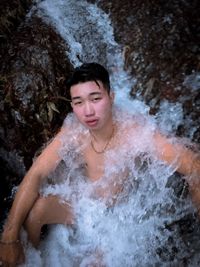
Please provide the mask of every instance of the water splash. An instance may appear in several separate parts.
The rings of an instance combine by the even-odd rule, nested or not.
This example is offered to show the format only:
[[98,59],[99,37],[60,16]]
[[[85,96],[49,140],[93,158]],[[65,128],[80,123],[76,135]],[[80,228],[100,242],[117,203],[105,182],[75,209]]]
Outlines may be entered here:
[[[91,183],[87,178],[83,170],[83,161],[82,154],[84,147],[79,145],[80,135],[84,135],[84,143],[89,142],[89,131],[81,126],[72,115],[66,118],[65,125],[72,129],[73,135],[66,131],[61,138],[64,147],[60,153],[64,163],[60,170],[56,170],[52,177],[54,185],[44,186],[41,190],[41,194],[46,195],[52,194],[58,195],[64,200],[70,200],[73,205],[77,220],[75,228],[68,228],[64,226],[53,226],[47,238],[41,243],[41,257],[36,257],[35,266],[82,266],[89,266],[94,260],[97,252],[104,256],[102,260],[105,265],[119,267],[123,265],[128,267],[139,266],[155,266],[159,265],[166,266],[177,266],[189,253],[190,245],[188,237],[186,244],[179,234],[179,226],[175,222],[181,220],[184,216],[193,211],[191,201],[187,198],[181,198],[173,191],[178,188],[182,193],[180,179],[173,174],[177,167],[176,161],[170,167],[155,158],[153,136],[156,126],[153,121],[135,116],[129,113],[116,110],[115,120],[118,125],[118,131],[115,137],[116,146],[105,153],[105,174],[99,181]],[[123,186],[121,193],[114,198],[110,191],[112,187]],[[126,128],[133,119],[137,123],[137,127],[127,132]],[[62,173],[62,181],[56,184],[58,173]],[[26,266],[32,266],[33,256],[29,258]],[[29,249],[27,256],[37,252]],[[128,141],[124,144],[124,137]],[[133,137],[136,142],[131,142]],[[169,185],[175,181],[175,185]]]
[[[96,61],[106,66],[111,74],[111,84],[116,94],[116,106],[120,106],[119,117],[114,117],[119,125],[118,148],[107,152],[106,174],[99,182],[90,184],[82,172],[82,162],[80,156],[82,147],[76,145],[76,141],[80,133],[85,135],[85,142],[88,137],[88,132],[75,122],[73,116],[66,119],[65,124],[70,124],[70,128],[74,129],[73,136],[63,136],[64,145],[61,155],[65,164],[52,177],[57,179],[59,171],[61,182],[53,186],[49,186],[42,189],[43,195],[54,194],[60,195],[64,199],[71,199],[77,216],[77,229],[68,229],[63,226],[52,227],[49,235],[41,244],[42,257],[34,250],[30,248],[27,252],[28,257],[26,266],[88,266],[95,258],[99,254],[105,266],[124,266],[129,267],[144,266],[177,266],[188,257],[195,253],[195,244],[192,252],[189,236],[188,232],[186,242],[179,235],[180,227],[177,222],[193,210],[190,199],[182,199],[180,196],[184,190],[180,178],[174,174],[177,167],[175,161],[170,167],[155,159],[152,136],[156,128],[156,123],[167,132],[173,132],[181,122],[183,116],[181,104],[172,105],[163,101],[156,121],[148,117],[149,107],[137,99],[133,100],[129,99],[129,92],[135,83],[135,79],[125,72],[121,47],[115,41],[109,16],[96,6],[85,1],[61,0],[52,1],[45,0],[37,2],[34,13],[41,17],[44,21],[54,27],[66,42],[69,48],[66,54],[74,66],[78,66],[83,62]],[[107,197],[101,199],[101,192],[107,190],[112,185],[123,185],[123,194],[115,199]],[[122,131],[134,120],[139,124],[138,131],[126,133]],[[125,145],[119,136],[125,137],[129,141]],[[139,113],[144,114],[143,118],[135,115]],[[68,147],[68,143],[72,143],[72,148]],[[197,260],[193,255],[193,263]],[[94,194],[100,195],[95,199]],[[113,201],[118,205],[112,206]],[[72,177],[79,177],[73,180]],[[127,181],[123,178],[127,176]]]
[[192,90],[197,91],[195,90],[200,90],[200,73],[198,72],[193,72],[192,74],[185,77],[183,84],[185,86],[192,89]]
[[157,118],[158,123],[161,129],[167,133],[175,133],[178,128],[183,122],[183,111],[182,104],[180,103],[170,103],[170,102],[166,100],[161,102],[159,110],[156,116]]
[[122,53],[122,49],[116,42],[114,38],[113,30],[109,16],[96,6],[85,1],[64,1],[60,0],[54,1],[47,0],[38,3],[36,14],[42,18],[47,23],[54,27],[66,42],[70,50],[65,52],[74,66],[77,66],[84,62],[91,62],[93,61],[98,62],[107,67],[110,73],[111,85],[116,94],[116,102],[133,113],[137,112],[148,113],[149,109],[142,101],[136,100],[130,100],[129,93],[136,82],[134,78],[124,71],[124,62]]

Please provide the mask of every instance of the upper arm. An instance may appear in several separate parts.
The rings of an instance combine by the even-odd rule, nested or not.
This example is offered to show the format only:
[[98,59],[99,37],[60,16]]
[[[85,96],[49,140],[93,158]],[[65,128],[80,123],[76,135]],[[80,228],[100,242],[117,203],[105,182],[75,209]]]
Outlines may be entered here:
[[26,176],[34,176],[35,178],[37,177],[41,180],[48,176],[49,174],[50,173],[55,170],[61,159],[59,155],[59,151],[62,144],[60,138],[60,137],[62,134],[62,129],[46,147],[38,157],[34,161]]
[[164,136],[157,132],[154,137],[155,138],[155,142],[156,152],[159,158],[169,164],[176,162],[177,164],[177,171],[185,175],[189,175],[193,173],[198,173],[200,176],[200,163],[199,156],[191,150],[186,148],[184,145],[177,143],[173,143],[168,139]]

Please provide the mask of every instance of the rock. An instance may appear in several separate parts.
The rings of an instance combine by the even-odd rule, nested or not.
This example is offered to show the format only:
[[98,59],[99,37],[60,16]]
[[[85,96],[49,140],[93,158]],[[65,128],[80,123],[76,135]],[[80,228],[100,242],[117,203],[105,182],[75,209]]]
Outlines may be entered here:
[[[21,180],[27,169],[31,166],[33,157],[40,147],[55,135],[61,126],[64,118],[71,108],[69,101],[69,96],[66,91],[65,82],[68,77],[72,67],[66,57],[67,46],[56,32],[49,26],[45,24],[38,18],[33,16],[30,18],[26,18],[9,38],[3,45],[1,52],[1,70],[0,74],[1,80],[0,103],[1,120],[0,137],[0,159],[2,163],[2,168],[7,171],[3,172],[5,176],[1,178],[1,188],[6,188],[10,189],[12,184],[18,184]],[[12,193],[7,191],[7,196],[4,201]]]
[[200,87],[199,83],[200,67],[199,61],[200,57],[200,49],[198,44],[200,43],[200,19],[199,15],[200,11],[200,4],[198,0],[183,0],[161,1],[135,0],[113,1],[99,0],[101,1],[90,1],[95,2],[108,13],[109,13],[114,27],[115,38],[122,45],[125,62],[125,68],[135,77],[137,81],[131,93],[133,97],[139,94],[150,107],[151,114],[157,114],[161,102],[167,100],[172,103],[178,102],[182,103],[185,120],[191,123],[188,127],[181,125],[182,131],[177,131],[177,134],[190,137],[188,131],[190,127],[194,127],[193,141],[200,142],[200,123],[199,98],[199,91]]

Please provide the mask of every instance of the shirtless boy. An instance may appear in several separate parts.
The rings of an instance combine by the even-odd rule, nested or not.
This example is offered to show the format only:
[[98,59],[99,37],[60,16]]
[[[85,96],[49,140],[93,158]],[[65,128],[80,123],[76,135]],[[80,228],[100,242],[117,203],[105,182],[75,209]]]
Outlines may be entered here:
[[[29,239],[36,248],[39,244],[40,238],[41,227],[46,224],[62,224],[69,225],[74,223],[74,219],[73,212],[69,205],[59,202],[59,198],[55,196],[41,197],[39,194],[39,188],[47,176],[55,170],[61,160],[60,155],[58,152],[62,146],[60,137],[66,129],[63,128],[35,161],[20,184],[2,234],[0,246],[0,258],[4,266],[14,266],[24,261],[23,247],[20,241],[20,230],[23,225],[27,231]],[[73,75],[68,83],[71,96],[71,104],[75,115],[80,123],[89,130],[89,141],[84,150],[85,169],[89,180],[96,181],[101,178],[104,173],[104,152],[111,147],[116,145],[113,137],[115,136],[117,130],[113,118],[113,107],[114,94],[110,90],[109,76],[107,71],[101,65],[94,63],[88,63],[76,68]],[[200,161],[197,156],[193,152],[178,144],[173,146],[168,139],[156,131],[154,137],[155,149],[158,159],[162,160],[169,164],[173,162],[175,158],[178,162],[178,167],[177,171],[185,175],[189,175],[194,172],[200,176]],[[198,208],[200,201],[200,191],[199,182],[188,180],[192,196]],[[119,194],[122,189],[120,186],[114,187],[108,190],[114,195]],[[109,193],[105,190],[98,193],[102,196],[105,196]],[[71,129],[66,130],[71,132]],[[79,141],[84,143],[84,140]]]

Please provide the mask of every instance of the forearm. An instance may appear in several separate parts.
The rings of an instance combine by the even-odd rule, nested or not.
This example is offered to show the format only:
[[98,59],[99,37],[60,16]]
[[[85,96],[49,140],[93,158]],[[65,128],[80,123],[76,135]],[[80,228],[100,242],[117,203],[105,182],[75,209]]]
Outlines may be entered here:
[[59,149],[61,144],[59,138],[55,138],[44,150],[40,156],[34,162],[32,166],[27,173],[19,187],[18,192],[17,192],[11,209],[6,223],[4,229],[2,236],[2,239],[15,240],[19,238],[19,233],[22,225],[38,196],[39,188],[41,183],[56,167],[60,161],[60,158],[58,154]]
[[197,174],[200,178],[200,156],[198,152],[194,152],[193,149],[189,149],[187,148],[183,145],[179,143],[173,143],[165,137],[158,133],[156,133],[154,137],[155,137],[155,152],[158,158],[164,161],[168,164],[176,164],[177,166],[177,171],[184,175],[189,176],[197,176]]
[[[36,177],[27,177],[31,175],[29,173],[24,179],[19,187],[19,188],[16,194],[12,207],[10,211],[6,222],[4,228],[2,235],[2,240],[7,241],[13,241],[19,239],[19,235],[21,227],[28,213],[29,212],[38,196],[39,185],[40,185],[39,179],[36,179]],[[35,180],[33,183],[31,180],[31,178]]]

